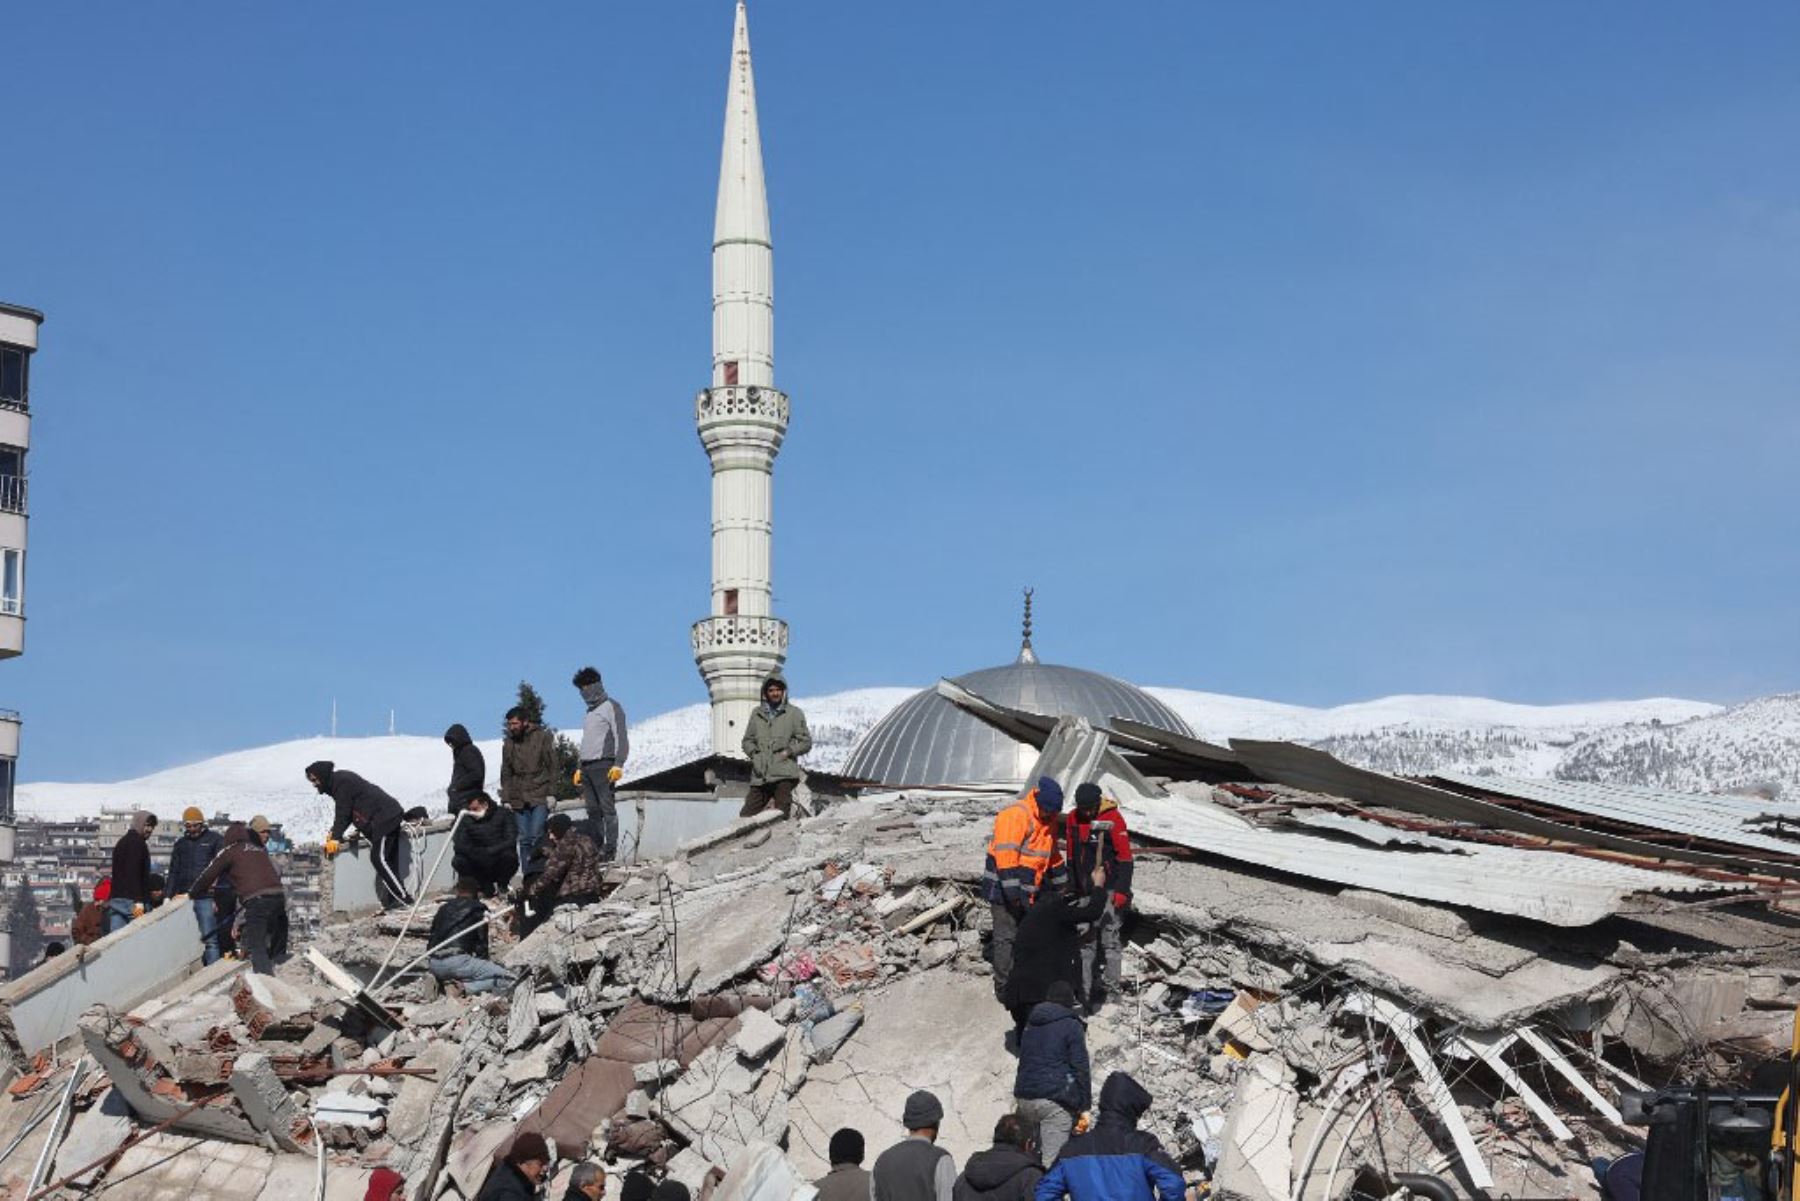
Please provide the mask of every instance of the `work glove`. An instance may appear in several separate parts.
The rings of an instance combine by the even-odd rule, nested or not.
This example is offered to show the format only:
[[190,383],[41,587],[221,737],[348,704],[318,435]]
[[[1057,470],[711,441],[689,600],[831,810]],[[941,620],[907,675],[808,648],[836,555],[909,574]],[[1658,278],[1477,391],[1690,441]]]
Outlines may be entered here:
[[134,919],[144,916],[146,910],[144,904],[140,902],[133,905],[132,916]]
[[339,852],[341,844],[336,839],[327,838],[323,845],[325,853],[329,856],[334,856]]
[[1112,904],[1117,908],[1122,909],[1127,907],[1130,899],[1128,895],[1121,892],[1113,892]]
[[576,769],[573,774],[573,785],[580,786],[582,782],[583,774],[580,769]]
[[619,767],[615,766],[610,768],[607,774],[609,783],[616,784],[621,780],[623,772]]
[[1089,1112],[1083,1111],[1075,1120],[1072,1131],[1075,1134],[1084,1134],[1092,1127],[1092,1122]]

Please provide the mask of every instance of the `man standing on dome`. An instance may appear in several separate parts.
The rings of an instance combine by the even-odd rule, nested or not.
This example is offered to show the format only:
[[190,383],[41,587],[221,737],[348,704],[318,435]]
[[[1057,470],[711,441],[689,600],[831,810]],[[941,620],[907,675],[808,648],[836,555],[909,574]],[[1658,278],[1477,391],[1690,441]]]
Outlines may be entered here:
[[1006,1004],[1013,961],[1013,949],[1020,921],[1048,878],[1048,887],[1060,887],[1065,879],[1063,859],[1057,845],[1063,792],[1053,777],[1040,777],[1037,786],[996,816],[986,858],[981,895],[990,902],[992,917],[991,953],[996,997]]

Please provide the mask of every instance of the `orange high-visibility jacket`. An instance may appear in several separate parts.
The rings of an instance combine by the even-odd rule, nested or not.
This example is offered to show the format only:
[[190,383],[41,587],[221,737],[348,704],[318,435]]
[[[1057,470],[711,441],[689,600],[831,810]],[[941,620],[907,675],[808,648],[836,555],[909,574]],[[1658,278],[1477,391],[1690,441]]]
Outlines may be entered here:
[[1019,910],[1030,905],[1048,875],[1052,888],[1064,882],[1063,859],[1057,840],[1059,822],[1055,816],[1047,820],[1040,815],[1036,789],[1034,789],[996,816],[987,853],[982,891],[985,898]]

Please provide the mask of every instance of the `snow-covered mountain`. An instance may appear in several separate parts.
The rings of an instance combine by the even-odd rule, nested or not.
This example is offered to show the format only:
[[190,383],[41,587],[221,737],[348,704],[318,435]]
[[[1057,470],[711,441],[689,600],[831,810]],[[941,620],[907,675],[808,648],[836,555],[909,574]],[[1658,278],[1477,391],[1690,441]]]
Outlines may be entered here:
[[[1293,740],[1316,745],[1356,764],[1410,775],[1446,770],[1599,780],[1698,792],[1772,783],[1787,796],[1800,795],[1800,694],[1767,697],[1731,708],[1676,698],[1533,707],[1468,697],[1402,696],[1322,709],[1169,688],[1151,688],[1152,693],[1182,715],[1199,736],[1219,742],[1232,737]],[[319,838],[329,821],[329,808],[305,783],[303,767],[324,758],[376,780],[405,804],[439,808],[450,754],[434,735],[360,738],[309,738],[240,751],[116,784],[33,783],[18,786],[15,804],[20,817],[75,817],[110,808],[148,807],[170,820],[188,804],[243,817],[258,813],[283,822],[298,839]],[[858,738],[913,689],[871,688],[797,700],[807,711],[816,746],[807,764],[822,771],[841,767]],[[700,756],[709,748],[708,706],[699,703],[633,725],[631,775],[649,774]],[[498,739],[479,744],[488,760],[490,789],[498,784]]]

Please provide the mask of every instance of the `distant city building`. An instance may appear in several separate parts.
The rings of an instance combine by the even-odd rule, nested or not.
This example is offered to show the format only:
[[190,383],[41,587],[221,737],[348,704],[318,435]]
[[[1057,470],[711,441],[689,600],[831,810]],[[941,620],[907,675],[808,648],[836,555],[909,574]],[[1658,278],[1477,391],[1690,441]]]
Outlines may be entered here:
[[[27,542],[27,489],[26,456],[29,446],[30,416],[29,393],[31,360],[38,347],[38,331],[44,317],[40,311],[0,301],[0,658],[12,658],[24,652],[24,599],[25,557]],[[0,709],[0,864],[11,864],[15,851],[14,802],[17,760],[20,748],[20,715],[13,709]],[[11,963],[11,918],[0,923],[0,967]]]

